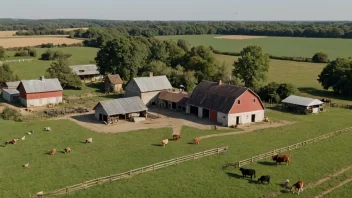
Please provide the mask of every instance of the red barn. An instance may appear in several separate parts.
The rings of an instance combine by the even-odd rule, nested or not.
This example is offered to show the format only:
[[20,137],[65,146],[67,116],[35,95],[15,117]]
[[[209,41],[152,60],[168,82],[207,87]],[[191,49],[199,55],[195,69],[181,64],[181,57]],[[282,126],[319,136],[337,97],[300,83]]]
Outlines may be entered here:
[[61,103],[62,101],[62,94],[63,90],[59,81],[57,78],[51,79],[44,79],[44,77],[41,77],[40,80],[22,80],[19,85],[17,89],[20,93],[20,101],[22,105],[26,107],[35,106],[44,106],[48,104],[54,104]]
[[219,83],[215,82],[203,81],[194,89],[187,102],[186,113],[194,114],[202,118],[206,118],[219,123],[225,126],[232,126],[238,124],[242,124],[254,122],[261,122],[264,118],[264,106],[258,95],[248,88],[244,87],[239,87],[232,85],[222,84],[221,81]]

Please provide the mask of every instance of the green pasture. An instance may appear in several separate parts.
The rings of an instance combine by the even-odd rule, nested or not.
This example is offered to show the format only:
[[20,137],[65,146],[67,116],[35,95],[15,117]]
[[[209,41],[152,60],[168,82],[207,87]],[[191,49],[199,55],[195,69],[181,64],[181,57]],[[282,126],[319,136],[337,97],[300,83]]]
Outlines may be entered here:
[[170,39],[174,40],[183,39],[188,40],[191,45],[196,46],[200,45],[211,46],[218,50],[222,51],[231,52],[239,52],[245,47],[249,45],[258,45],[264,48],[264,51],[273,55],[280,56],[311,57],[317,52],[322,51],[328,54],[330,59],[334,59],[338,57],[348,57],[352,56],[352,39],[312,38],[305,38],[283,37],[270,37],[253,39],[241,40],[233,40],[215,39],[218,35],[178,35],[176,36],[158,36],[157,38],[165,40],[169,40]]
[[[0,139],[4,142],[10,139],[24,136],[27,131],[34,130],[35,134],[26,136],[26,140],[6,147],[0,147],[0,178],[7,178],[0,181],[0,191],[4,197],[24,197],[39,191],[49,191],[107,175],[121,172],[177,157],[213,148],[224,146],[229,146],[229,152],[221,155],[183,163],[176,167],[172,167],[141,175],[128,180],[120,181],[72,194],[72,197],[109,197],[117,194],[121,197],[211,197],[256,196],[280,189],[274,182],[282,181],[282,177],[289,177],[293,180],[298,176],[307,181],[313,181],[323,174],[327,174],[346,166],[352,160],[350,155],[340,158],[350,148],[351,134],[345,134],[292,152],[294,162],[288,167],[274,167],[267,165],[254,164],[247,167],[257,167],[258,176],[265,173],[273,174],[274,178],[272,186],[262,186],[249,184],[247,180],[239,180],[236,175],[239,172],[235,169],[222,170],[221,166],[228,162],[238,161],[268,151],[295,143],[340,129],[351,126],[351,122],[346,118],[352,116],[351,110],[332,108],[329,112],[318,115],[295,115],[276,111],[268,109],[266,114],[273,120],[282,119],[295,121],[296,124],[234,136],[228,136],[205,139],[198,145],[188,144],[194,137],[220,132],[211,130],[205,131],[187,127],[183,127],[181,138],[178,142],[171,142],[164,148],[159,146],[161,140],[170,137],[172,133],[171,129],[144,130],[126,133],[108,134],[96,133],[81,127],[73,122],[65,120],[49,121],[37,121],[29,123],[18,123],[0,120],[1,128]],[[80,141],[93,136],[93,144],[84,144]],[[59,151],[53,156],[47,155],[46,151],[55,148]],[[74,152],[67,154],[60,153],[66,147],[70,147]],[[51,126],[52,132],[42,131],[45,126]],[[30,162],[30,168],[26,169],[21,166],[26,162]],[[273,169],[279,170],[280,175],[274,176]],[[301,164],[305,169],[298,168]],[[309,158],[312,154],[316,158]],[[322,163],[328,159],[328,163]]]
[[349,197],[351,196],[352,182],[350,182],[335,190],[326,195],[325,198],[330,198],[345,197]]

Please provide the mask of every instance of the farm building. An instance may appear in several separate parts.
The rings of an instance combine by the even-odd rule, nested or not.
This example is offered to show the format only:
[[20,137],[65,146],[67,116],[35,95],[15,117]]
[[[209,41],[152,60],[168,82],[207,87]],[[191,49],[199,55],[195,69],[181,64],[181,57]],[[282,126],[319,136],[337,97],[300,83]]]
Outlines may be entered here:
[[186,110],[186,102],[188,99],[188,94],[185,92],[177,92],[165,91],[161,91],[158,98],[158,103],[160,107],[165,108],[172,110],[183,111],[185,112]]
[[2,95],[3,99],[10,103],[15,102],[17,102],[19,99],[19,91],[15,89],[3,89],[2,91]]
[[78,65],[70,66],[70,67],[75,74],[79,76],[82,81],[97,81],[102,80],[102,76],[101,76],[97,66],[92,64],[93,65]]
[[319,100],[310,98],[297,96],[293,95],[290,95],[290,96],[283,100],[282,103],[284,104],[284,108],[287,110],[299,113],[318,113],[322,111],[323,109],[323,102]]
[[20,81],[14,81],[12,82],[5,82],[0,84],[1,88],[4,89],[17,89],[17,88],[20,83]]
[[254,122],[261,122],[264,118],[264,107],[262,102],[258,95],[248,88],[243,87],[239,87],[232,85],[222,84],[222,82],[215,82],[203,81],[194,89],[187,102],[186,113],[196,115],[202,118],[207,118],[224,126],[233,126],[239,124],[244,124]]
[[169,91],[173,88],[172,87],[169,81],[166,76],[153,76],[151,72],[149,77],[144,77],[134,78],[128,82],[127,86],[125,88],[125,96],[128,97],[135,96],[139,96],[146,105],[156,105],[157,100],[160,92],[163,91]]
[[129,120],[133,119],[136,117],[142,117],[146,118],[147,116],[147,108],[139,97],[135,97],[123,98],[99,102],[94,108],[95,112],[95,117],[99,120],[104,122],[108,124],[117,123],[120,119]]
[[63,90],[59,81],[57,78],[50,79],[46,79],[42,76],[39,80],[22,80],[19,85],[17,89],[18,90],[20,94],[20,98],[19,99],[21,104],[26,107],[35,106],[43,106],[49,104],[57,104],[62,102],[62,94]]
[[106,76],[104,81],[105,89],[106,92],[119,92],[123,90],[122,87],[123,82],[119,74],[114,74],[116,75],[108,75]]

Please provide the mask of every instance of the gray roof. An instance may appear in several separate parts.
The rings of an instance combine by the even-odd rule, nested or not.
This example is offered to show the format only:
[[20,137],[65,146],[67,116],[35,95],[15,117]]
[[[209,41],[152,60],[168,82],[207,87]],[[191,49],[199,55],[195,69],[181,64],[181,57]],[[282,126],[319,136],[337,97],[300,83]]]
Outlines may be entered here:
[[90,65],[76,65],[70,66],[70,67],[76,75],[80,76],[81,75],[97,75],[101,73],[98,71],[98,67],[97,66],[93,64],[88,64]]
[[172,87],[169,81],[166,76],[154,76],[150,77],[142,77],[134,78],[134,80],[139,88],[141,92],[145,92],[156,91],[172,89]]
[[58,79],[56,78],[52,78],[54,79],[33,80],[22,80],[21,83],[22,84],[24,88],[26,93],[34,93],[47,92],[58,91],[62,91],[63,89]]
[[108,116],[122,114],[138,112],[149,110],[148,109],[144,104],[141,99],[137,96],[133,97],[123,98],[118,99],[103,101],[99,102],[94,108],[94,109],[99,105],[101,105],[107,114]]
[[294,95],[290,95],[290,96],[283,100],[282,102],[285,103],[293,104],[303,106],[310,106],[319,105],[323,104],[323,102],[319,100],[305,97],[302,97]]
[[20,83],[20,81],[14,81],[12,82],[7,82],[5,83],[8,88],[17,88]]
[[19,95],[19,91],[15,89],[4,89],[1,91],[6,92],[11,95]]

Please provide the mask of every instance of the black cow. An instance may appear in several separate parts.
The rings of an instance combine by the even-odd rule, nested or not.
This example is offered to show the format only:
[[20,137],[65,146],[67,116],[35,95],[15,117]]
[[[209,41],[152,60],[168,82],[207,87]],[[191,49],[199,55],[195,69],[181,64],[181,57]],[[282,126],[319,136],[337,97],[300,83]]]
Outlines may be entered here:
[[269,185],[270,181],[270,176],[268,175],[264,175],[266,176],[261,176],[258,180],[258,182],[262,183],[267,182]]
[[253,175],[255,179],[256,177],[256,171],[254,169],[250,169],[240,168],[239,170],[242,172],[243,178],[247,176],[250,176],[251,177],[251,181],[252,179]]

